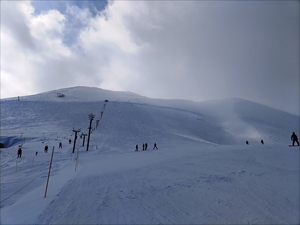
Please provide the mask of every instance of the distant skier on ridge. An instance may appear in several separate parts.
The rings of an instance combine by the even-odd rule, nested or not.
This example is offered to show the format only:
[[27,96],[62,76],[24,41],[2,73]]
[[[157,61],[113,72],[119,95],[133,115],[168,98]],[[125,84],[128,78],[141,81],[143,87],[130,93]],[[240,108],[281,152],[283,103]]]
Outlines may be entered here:
[[296,141],[298,145],[299,147],[299,143],[297,135],[296,135],[294,131],[291,136],[292,145],[293,147]]

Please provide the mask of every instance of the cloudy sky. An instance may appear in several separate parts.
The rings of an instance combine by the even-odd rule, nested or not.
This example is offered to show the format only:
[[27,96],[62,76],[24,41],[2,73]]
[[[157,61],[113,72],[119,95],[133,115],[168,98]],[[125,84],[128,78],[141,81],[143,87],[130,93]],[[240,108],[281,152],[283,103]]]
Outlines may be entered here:
[[186,99],[197,101],[216,99],[227,97],[240,97],[293,113],[299,114],[299,1],[89,1],[80,1],[1,1],[1,98],[33,94],[56,89],[82,85],[114,90],[129,91],[150,97],[161,98]]

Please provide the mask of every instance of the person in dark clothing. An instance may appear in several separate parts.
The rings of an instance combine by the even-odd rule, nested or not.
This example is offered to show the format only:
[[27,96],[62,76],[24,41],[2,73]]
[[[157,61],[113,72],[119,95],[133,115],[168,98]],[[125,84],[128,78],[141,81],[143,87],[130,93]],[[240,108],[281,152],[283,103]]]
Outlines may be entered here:
[[292,145],[294,146],[295,142],[298,144],[299,147],[299,143],[297,135],[296,135],[294,131],[291,136]]
[[62,143],[60,141],[59,146],[59,148],[62,148]]
[[69,144],[71,144],[72,140],[70,138],[69,140]]
[[22,150],[21,147],[20,147],[17,152],[18,158],[21,158],[22,154]]
[[145,145],[144,144],[142,146],[144,152],[145,148]]
[[249,143],[250,142],[246,141],[246,144],[249,145]]
[[44,149],[44,152],[47,153],[48,151],[48,146],[46,145]]
[[264,145],[264,142],[262,138],[261,143],[262,144]]
[[136,145],[136,150],[134,151],[138,151],[138,145]]
[[156,142],[155,144],[154,142],[154,146],[153,149],[158,149]]
[[149,144],[145,143],[145,150],[147,150],[148,145]]

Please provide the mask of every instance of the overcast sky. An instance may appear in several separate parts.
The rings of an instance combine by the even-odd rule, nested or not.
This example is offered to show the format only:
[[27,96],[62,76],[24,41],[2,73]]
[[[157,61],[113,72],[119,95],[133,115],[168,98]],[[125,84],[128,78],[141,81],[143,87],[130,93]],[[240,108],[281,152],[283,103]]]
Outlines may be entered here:
[[145,96],[159,98],[187,99],[197,101],[216,99],[227,97],[240,97],[299,115],[299,1],[108,1],[1,1],[1,98],[28,95],[61,88],[83,85],[113,90],[130,91]]

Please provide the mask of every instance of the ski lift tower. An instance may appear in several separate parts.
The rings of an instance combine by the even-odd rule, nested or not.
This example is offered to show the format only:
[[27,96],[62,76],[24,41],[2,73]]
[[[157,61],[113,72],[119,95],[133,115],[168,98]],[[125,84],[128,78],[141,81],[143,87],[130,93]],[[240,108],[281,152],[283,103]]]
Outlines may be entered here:
[[76,152],[75,151],[76,142],[77,138],[77,133],[81,131],[79,130],[81,129],[75,130],[74,127],[72,131],[75,132],[74,140],[73,149],[72,153]]
[[92,127],[92,122],[95,116],[95,115],[91,113],[91,115],[90,113],[88,117],[90,121],[89,128],[88,127],[89,130],[88,139],[86,151],[88,151],[90,138],[90,135]]

